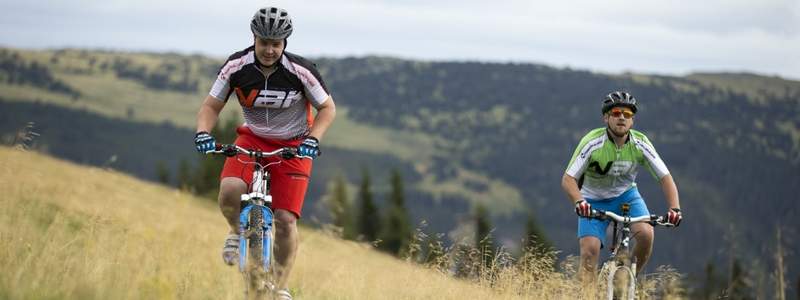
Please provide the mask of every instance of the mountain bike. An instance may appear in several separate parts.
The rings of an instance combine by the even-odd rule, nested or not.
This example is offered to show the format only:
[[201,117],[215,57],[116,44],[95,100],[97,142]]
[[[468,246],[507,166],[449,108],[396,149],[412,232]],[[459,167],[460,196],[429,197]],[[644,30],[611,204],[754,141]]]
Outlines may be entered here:
[[621,205],[622,216],[609,211],[599,210],[592,210],[591,218],[603,220],[610,220],[613,224],[613,237],[610,252],[610,257],[604,262],[600,271],[599,282],[601,291],[605,291],[606,299],[622,299],[633,300],[636,296],[636,275],[637,265],[636,258],[632,256],[630,242],[632,236],[630,228],[632,224],[641,222],[656,226],[674,227],[675,226],[667,222],[667,217],[654,215],[644,216],[632,218],[629,215],[630,209],[630,205],[626,203]]
[[295,148],[283,148],[268,152],[247,149],[232,144],[218,145],[206,154],[219,154],[231,157],[242,155],[250,156],[254,161],[247,162],[240,159],[241,163],[253,164],[254,168],[252,180],[250,184],[250,192],[241,195],[241,206],[238,231],[239,239],[239,258],[238,267],[245,280],[245,299],[253,298],[257,299],[269,294],[272,290],[275,274],[272,264],[274,257],[273,249],[274,239],[272,200],[270,193],[270,175],[266,168],[272,165],[282,163],[281,159],[262,165],[262,161],[267,158],[279,156],[283,159],[302,158],[309,158],[311,157],[297,155]]

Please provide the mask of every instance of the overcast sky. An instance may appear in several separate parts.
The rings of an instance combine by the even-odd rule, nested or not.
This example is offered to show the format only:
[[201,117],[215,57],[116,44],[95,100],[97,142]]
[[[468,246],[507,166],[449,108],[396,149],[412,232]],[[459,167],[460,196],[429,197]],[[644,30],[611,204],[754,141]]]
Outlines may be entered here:
[[700,71],[744,71],[800,79],[800,0],[712,0],[700,1],[678,0],[599,1],[595,0],[563,1],[410,0],[268,1],[214,0],[0,0],[0,46],[27,48],[52,48],[71,47],[199,53],[222,58],[253,43],[248,22],[257,8],[270,5],[286,8],[293,18],[295,30],[289,41],[288,50],[309,57],[323,56],[386,55],[412,59],[542,63],[553,66],[616,73],[627,71],[677,75]]

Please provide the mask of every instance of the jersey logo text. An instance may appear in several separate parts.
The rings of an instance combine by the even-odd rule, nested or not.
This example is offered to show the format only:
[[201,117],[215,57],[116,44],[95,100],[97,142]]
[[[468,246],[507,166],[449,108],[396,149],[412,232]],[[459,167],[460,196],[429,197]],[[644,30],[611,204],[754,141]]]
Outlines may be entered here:
[[601,174],[599,175],[604,175],[610,170],[613,163],[613,161],[609,161],[604,168],[601,168],[598,162],[594,161],[595,162],[590,163],[589,168],[593,167],[596,173]]
[[238,86],[235,90],[240,103],[244,107],[261,107],[275,109],[284,108],[288,108],[293,104],[302,99],[302,94],[298,91],[290,90],[292,91],[270,90],[250,90],[250,93],[246,97]]

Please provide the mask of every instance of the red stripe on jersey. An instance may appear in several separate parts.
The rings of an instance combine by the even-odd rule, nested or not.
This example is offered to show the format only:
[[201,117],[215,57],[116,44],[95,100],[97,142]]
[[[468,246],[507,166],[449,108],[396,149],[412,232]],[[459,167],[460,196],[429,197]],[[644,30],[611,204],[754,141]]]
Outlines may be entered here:
[[303,82],[308,84],[309,88],[312,88],[320,84],[316,77],[311,73],[311,71],[304,67],[296,63],[292,62],[292,64],[298,76]]
[[220,72],[219,77],[224,80],[229,80],[230,75],[235,72],[241,69],[246,62],[246,55],[239,58],[232,60],[228,61],[223,67]]
[[312,107],[310,101],[306,101],[306,105],[307,121],[308,126],[309,130],[312,128],[314,121],[314,117],[312,113]]

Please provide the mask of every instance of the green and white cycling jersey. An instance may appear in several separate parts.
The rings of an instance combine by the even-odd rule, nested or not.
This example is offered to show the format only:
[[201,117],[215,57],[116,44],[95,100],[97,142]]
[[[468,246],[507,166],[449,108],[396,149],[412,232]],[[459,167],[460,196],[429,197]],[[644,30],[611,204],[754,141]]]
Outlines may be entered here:
[[583,177],[581,193],[584,198],[597,200],[617,197],[636,185],[635,181],[639,165],[646,166],[657,180],[669,174],[669,170],[660,158],[652,144],[644,134],[631,129],[627,142],[621,147],[617,147],[614,142],[609,136],[606,128],[598,128],[591,131],[582,138],[571,159],[565,173],[577,179]]

